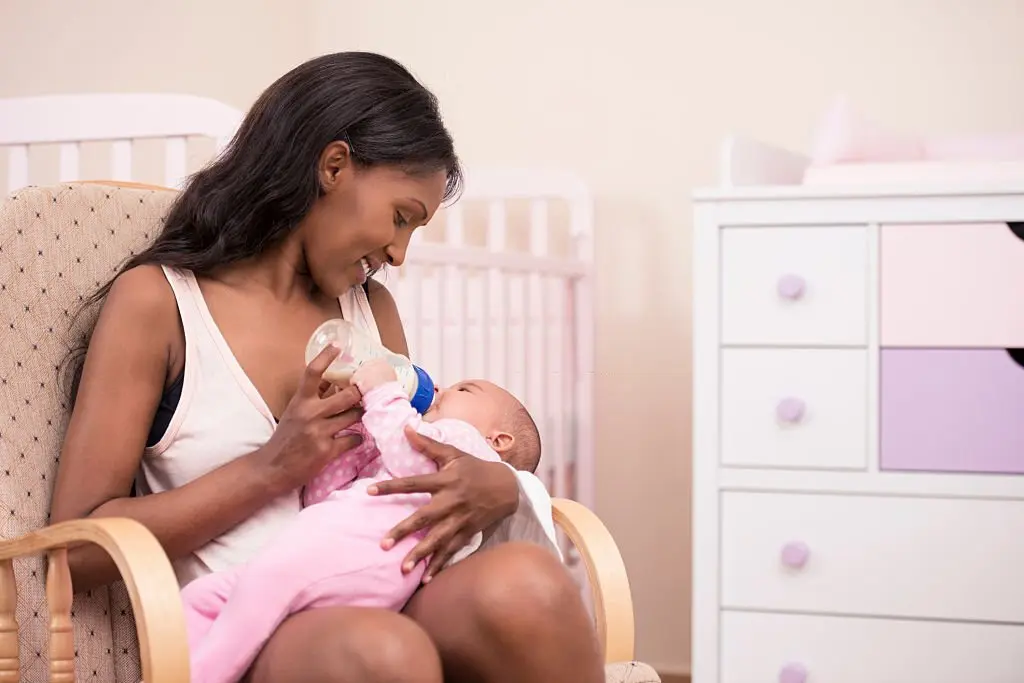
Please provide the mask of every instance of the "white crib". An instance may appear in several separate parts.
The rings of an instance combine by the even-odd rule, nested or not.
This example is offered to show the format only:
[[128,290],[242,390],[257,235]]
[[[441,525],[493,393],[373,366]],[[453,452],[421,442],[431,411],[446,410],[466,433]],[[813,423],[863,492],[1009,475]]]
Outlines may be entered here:
[[[442,384],[468,377],[486,378],[507,387],[523,400],[536,420],[542,436],[543,454],[538,473],[553,496],[570,498],[593,507],[593,392],[592,201],[585,185],[572,174],[528,169],[477,170],[469,172],[462,200],[443,210],[417,234],[406,265],[378,276],[392,290],[398,302],[414,358]],[[99,94],[0,99],[0,154],[6,153],[6,164],[0,164],[0,183],[10,191],[27,185],[93,179],[152,182],[176,188],[227,144],[244,114],[219,102],[194,96],[159,94]]]

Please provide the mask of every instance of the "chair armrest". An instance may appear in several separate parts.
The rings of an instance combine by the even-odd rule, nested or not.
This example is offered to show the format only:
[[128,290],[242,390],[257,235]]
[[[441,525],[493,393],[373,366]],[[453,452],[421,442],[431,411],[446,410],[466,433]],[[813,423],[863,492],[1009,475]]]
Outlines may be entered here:
[[580,553],[585,566],[593,597],[597,630],[608,663],[631,661],[634,656],[634,617],[631,592],[625,567],[620,553],[609,531],[595,514],[580,503],[571,500],[558,498],[552,500],[554,523],[560,527]]
[[190,680],[188,650],[183,609],[178,584],[169,560],[155,537],[141,523],[123,518],[71,520],[51,526],[12,540],[0,541],[0,621],[9,628],[0,628],[0,643],[7,652],[13,626],[15,666],[17,654],[17,627],[13,622],[13,605],[8,609],[16,600],[12,562],[13,558],[47,552],[49,557],[46,587],[50,613],[51,671],[60,669],[62,674],[50,680],[73,680],[73,637],[70,620],[72,590],[67,561],[67,546],[93,542],[105,550],[114,561],[127,587],[136,620],[143,680],[147,683],[186,683]]

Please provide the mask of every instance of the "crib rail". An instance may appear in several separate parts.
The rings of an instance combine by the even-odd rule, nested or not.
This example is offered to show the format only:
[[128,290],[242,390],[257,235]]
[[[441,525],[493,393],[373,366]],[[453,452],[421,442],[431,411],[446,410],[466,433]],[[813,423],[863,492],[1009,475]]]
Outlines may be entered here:
[[108,143],[107,172],[96,174],[120,180],[133,180],[138,178],[133,169],[138,140],[163,140],[163,183],[169,187],[180,188],[188,173],[188,137],[201,137],[213,139],[215,154],[226,146],[241,119],[241,112],[214,100],[188,95],[162,94],[90,94],[86,95],[54,95],[0,99],[0,147],[6,148],[6,188],[9,192],[35,182],[30,165],[30,149],[34,146],[56,145],[58,149],[58,182],[82,180],[82,150],[85,143]]

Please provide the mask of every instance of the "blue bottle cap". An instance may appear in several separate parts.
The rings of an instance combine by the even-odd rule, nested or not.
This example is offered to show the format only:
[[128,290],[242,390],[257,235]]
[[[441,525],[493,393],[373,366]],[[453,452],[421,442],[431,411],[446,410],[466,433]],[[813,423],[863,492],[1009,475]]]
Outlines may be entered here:
[[412,365],[417,377],[417,388],[415,393],[410,399],[410,403],[415,410],[422,415],[429,409],[432,404],[434,399],[435,387],[434,383],[430,376],[419,366]]

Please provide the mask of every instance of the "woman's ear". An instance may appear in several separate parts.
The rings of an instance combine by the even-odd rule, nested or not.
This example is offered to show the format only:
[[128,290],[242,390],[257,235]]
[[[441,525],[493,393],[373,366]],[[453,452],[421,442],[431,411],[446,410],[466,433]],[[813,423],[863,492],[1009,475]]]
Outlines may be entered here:
[[489,440],[492,449],[501,454],[511,449],[514,444],[515,439],[510,433],[504,432],[496,432],[491,435]]
[[334,141],[327,145],[321,155],[318,171],[321,186],[324,192],[328,192],[337,187],[351,168],[351,153],[349,145],[343,141]]

